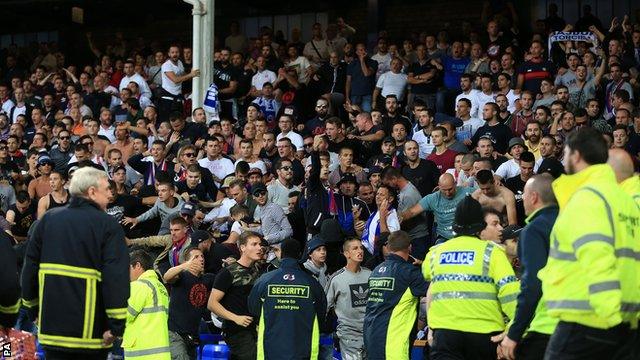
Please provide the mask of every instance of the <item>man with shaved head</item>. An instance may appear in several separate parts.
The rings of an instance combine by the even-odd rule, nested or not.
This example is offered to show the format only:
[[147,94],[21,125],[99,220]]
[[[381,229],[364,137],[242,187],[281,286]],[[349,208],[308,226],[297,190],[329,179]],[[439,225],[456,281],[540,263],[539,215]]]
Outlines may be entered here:
[[609,152],[608,164],[613,168],[617,181],[625,192],[629,194],[640,208],[640,176],[634,172],[634,162],[628,152],[622,149],[611,149]]
[[[546,264],[549,252],[550,233],[559,211],[551,185],[555,178],[548,174],[539,174],[528,179],[525,185],[523,195],[523,204],[527,218],[527,224],[520,235],[517,252],[522,267],[521,287],[513,323],[509,329],[506,337],[502,341],[498,350],[508,359],[520,358],[526,354],[527,358],[543,358],[546,346],[557,322],[548,316],[544,305],[538,305],[542,295],[541,283],[537,276],[538,271]],[[526,329],[528,333],[523,337]]]
[[436,240],[436,245],[454,237],[452,227],[456,208],[459,202],[463,200],[465,196],[469,195],[473,192],[474,188],[456,186],[455,180],[451,174],[445,173],[440,176],[438,182],[438,191],[423,197],[418,203],[407,210],[401,213],[399,217],[401,222],[405,221],[412,218],[425,211],[433,213],[437,224],[435,240]]

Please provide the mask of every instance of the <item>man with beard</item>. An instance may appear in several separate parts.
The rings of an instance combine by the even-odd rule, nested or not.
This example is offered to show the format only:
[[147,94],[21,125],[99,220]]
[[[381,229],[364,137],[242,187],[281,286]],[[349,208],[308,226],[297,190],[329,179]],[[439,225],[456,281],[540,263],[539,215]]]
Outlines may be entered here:
[[525,145],[528,149],[535,157],[536,161],[541,158],[540,148],[540,144],[542,132],[542,127],[540,123],[536,121],[532,121],[527,124],[525,132],[525,139],[526,137]]
[[234,96],[238,88],[238,75],[237,71],[230,63],[231,52],[230,52],[229,48],[223,48],[220,52],[220,60],[215,62],[214,63],[214,82],[218,89],[218,95],[220,102],[220,117],[233,117]]
[[289,214],[288,207],[289,194],[295,191],[300,191],[300,188],[292,184],[293,176],[293,166],[291,161],[287,159],[279,159],[275,164],[276,174],[277,172],[277,178],[267,186],[270,201],[281,206],[285,214]]
[[404,125],[407,132],[411,131],[412,126],[410,120],[405,116],[401,115],[398,106],[398,96],[391,94],[385,97],[385,106],[386,114],[382,118],[382,126],[385,134],[390,135],[392,132],[393,125],[397,123],[401,123]]
[[324,98],[319,98],[316,103],[315,109],[316,115],[315,117],[307,121],[304,125],[304,133],[309,134],[313,136],[325,133],[325,121],[327,118],[329,110],[329,102]]
[[432,161],[423,159],[419,157],[418,142],[411,140],[405,143],[403,152],[405,159],[405,164],[402,168],[402,175],[414,184],[422,196],[425,196],[432,193],[438,182],[438,177],[440,176],[440,172],[437,167]]

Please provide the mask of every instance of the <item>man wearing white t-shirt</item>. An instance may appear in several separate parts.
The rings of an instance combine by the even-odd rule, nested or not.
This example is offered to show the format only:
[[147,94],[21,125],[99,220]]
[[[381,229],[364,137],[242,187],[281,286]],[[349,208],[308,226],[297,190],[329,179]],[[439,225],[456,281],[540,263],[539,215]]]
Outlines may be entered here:
[[510,88],[511,78],[507,73],[502,73],[498,75],[497,81],[498,89],[498,93],[505,95],[508,101],[508,106],[507,110],[511,113],[514,113],[516,110],[516,103],[520,98],[520,96],[515,94],[514,90]]
[[481,91],[476,94],[479,110],[483,109],[484,105],[489,102],[495,102],[495,97],[496,93],[493,92],[493,85],[492,81],[491,76],[487,74],[483,74],[481,77]]
[[279,117],[278,126],[281,132],[277,135],[276,141],[277,141],[285,137],[291,140],[292,144],[296,147],[296,152],[304,152],[304,144],[302,136],[297,133],[293,131],[293,118],[288,115],[284,114]]
[[253,97],[257,97],[262,95],[262,88],[265,83],[274,83],[277,79],[277,75],[272,71],[266,69],[266,62],[264,57],[260,56],[256,60],[256,64],[257,72],[252,76],[250,95]]
[[454,105],[457,112],[458,103],[460,99],[465,98],[471,102],[469,116],[473,118],[478,118],[478,110],[479,110],[477,98],[476,96],[480,91],[476,89],[473,89],[473,84],[474,82],[473,75],[469,74],[462,74],[460,81],[460,85],[462,92],[456,97]]
[[433,128],[433,115],[432,110],[428,109],[424,109],[417,112],[418,123],[420,127],[420,131],[415,131],[412,137],[412,140],[416,141],[419,147],[419,157],[422,159],[426,159],[427,156],[430,155],[435,147],[431,138],[431,132]]
[[124,70],[123,68],[124,75],[119,85],[119,89],[120,91],[125,88],[127,88],[130,82],[136,82],[139,86],[141,95],[149,98],[153,97],[151,91],[145,79],[139,74],[135,72],[134,63],[132,59],[127,59],[124,64]]
[[457,140],[460,141],[465,142],[469,139],[467,146],[471,145],[470,144],[470,140],[478,129],[487,123],[484,120],[476,118],[470,116],[470,110],[472,106],[472,102],[466,98],[462,98],[457,101],[456,106],[456,117],[463,121],[463,125],[457,128],[456,135]]
[[402,61],[398,58],[394,58],[391,62],[391,70],[381,75],[377,82],[376,86],[373,93],[372,102],[372,108],[376,108],[377,99],[381,95],[385,98],[389,95],[396,95],[399,102],[403,102],[407,83],[408,76],[402,73]]
[[289,68],[291,68],[295,70],[298,76],[298,81],[305,84],[309,81],[309,69],[311,66],[311,64],[307,58],[303,56],[299,56],[297,48],[293,45],[289,45],[287,52],[289,58],[288,59],[285,64]]
[[199,69],[192,69],[190,73],[185,74],[184,66],[179,58],[180,54],[180,47],[173,45],[169,47],[168,55],[168,59],[163,63],[161,68],[162,76],[162,86],[161,97],[159,105],[159,117],[160,121],[165,121],[173,110],[180,108],[182,101],[182,82],[192,79],[200,74]]
[[222,156],[221,151],[221,145],[219,139],[215,136],[207,138],[205,146],[206,157],[201,159],[198,161],[199,165],[207,169],[212,173],[215,184],[220,188],[222,182],[225,177],[235,172],[235,167],[233,162],[229,159]]

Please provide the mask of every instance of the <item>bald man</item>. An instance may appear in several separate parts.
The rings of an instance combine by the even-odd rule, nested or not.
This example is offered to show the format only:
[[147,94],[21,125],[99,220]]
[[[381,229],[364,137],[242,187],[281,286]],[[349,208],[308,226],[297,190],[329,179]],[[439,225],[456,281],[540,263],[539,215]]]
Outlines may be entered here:
[[611,149],[609,152],[608,164],[612,167],[615,173],[617,181],[626,193],[632,196],[633,199],[640,208],[640,176],[634,173],[634,165],[633,160],[627,151],[620,149]]
[[506,359],[542,359],[548,342],[557,320],[549,317],[544,306],[537,307],[542,295],[541,282],[537,277],[537,272],[545,266],[549,255],[550,233],[558,215],[558,206],[551,185],[554,180],[548,173],[532,176],[525,184],[523,195],[523,203],[527,217],[527,223],[520,236],[517,251],[518,257],[522,265],[521,292],[518,296],[515,316],[507,334],[500,344],[499,350]]
[[435,240],[437,244],[445,241],[454,237],[452,227],[456,208],[459,202],[463,200],[465,196],[469,195],[473,192],[474,188],[457,186],[452,174],[446,173],[439,177],[438,184],[438,191],[423,197],[417,204],[400,214],[400,218],[401,222],[414,217],[423,212],[433,212],[437,224]]

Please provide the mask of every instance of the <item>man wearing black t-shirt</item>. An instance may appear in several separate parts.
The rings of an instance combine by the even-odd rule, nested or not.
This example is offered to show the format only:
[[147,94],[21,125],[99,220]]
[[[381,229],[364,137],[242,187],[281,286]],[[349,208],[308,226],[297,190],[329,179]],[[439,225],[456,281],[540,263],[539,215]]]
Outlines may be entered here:
[[436,101],[436,93],[438,89],[438,84],[436,80],[437,70],[431,63],[431,59],[427,58],[427,51],[425,45],[420,44],[416,48],[417,62],[410,65],[407,72],[408,74],[408,83],[411,84],[411,92],[413,96],[412,102],[419,98],[427,107],[434,110]]
[[419,147],[417,142],[413,140],[409,140],[404,145],[404,150],[405,164],[402,168],[402,175],[412,183],[418,190],[423,197],[433,192],[438,183],[440,172],[434,162],[419,158]]
[[218,88],[218,94],[220,101],[221,110],[220,115],[222,117],[233,117],[233,99],[238,88],[238,76],[237,69],[230,64],[231,53],[229,48],[223,48],[220,52],[220,60],[214,63],[214,82]]
[[531,60],[523,62],[517,69],[518,76],[516,89],[523,91],[527,90],[535,94],[539,94],[542,80],[548,78],[555,78],[555,65],[549,61],[544,60],[543,56],[544,52],[543,44],[539,41],[534,40],[531,44],[529,52],[531,56]]
[[499,122],[498,117],[500,110],[498,105],[493,102],[489,102],[484,105],[483,109],[481,109],[483,118],[486,122],[485,124],[478,129],[472,138],[471,141],[474,147],[477,146],[479,139],[484,137],[488,137],[493,140],[495,150],[504,155],[507,152],[509,140],[514,136],[510,128],[506,125]]
[[385,135],[384,130],[379,126],[373,124],[372,116],[368,113],[364,112],[356,115],[356,120],[357,134],[350,134],[346,137],[359,141],[361,150],[361,157],[364,159],[368,159],[375,155],[379,154],[381,150],[381,142]]
[[515,197],[516,210],[518,222],[519,225],[524,226],[526,217],[523,202],[523,197],[524,187],[527,181],[534,175],[535,156],[530,152],[525,150],[520,156],[519,162],[520,174],[506,180],[505,182],[505,186],[514,193]]
[[207,301],[214,282],[214,274],[205,274],[204,269],[205,262],[203,253],[198,247],[190,247],[185,250],[186,262],[171,268],[164,274],[163,279],[167,284],[171,284],[168,325],[172,359],[194,359],[196,346],[193,340],[198,338],[200,321],[205,313]]
[[195,230],[191,236],[191,245],[196,246],[203,252],[205,261],[205,273],[216,274],[223,268],[223,264],[225,265],[234,262],[237,256],[228,246],[214,242],[210,234],[204,230]]
[[252,318],[248,309],[247,300],[254,283],[260,274],[255,262],[262,258],[261,238],[256,232],[246,231],[239,237],[238,244],[241,255],[240,259],[236,262],[223,269],[217,274],[207,307],[216,315],[223,319],[223,330],[225,334],[225,341],[229,347],[232,359],[245,360],[252,360],[256,358],[256,346],[257,338],[256,325],[257,321]]

